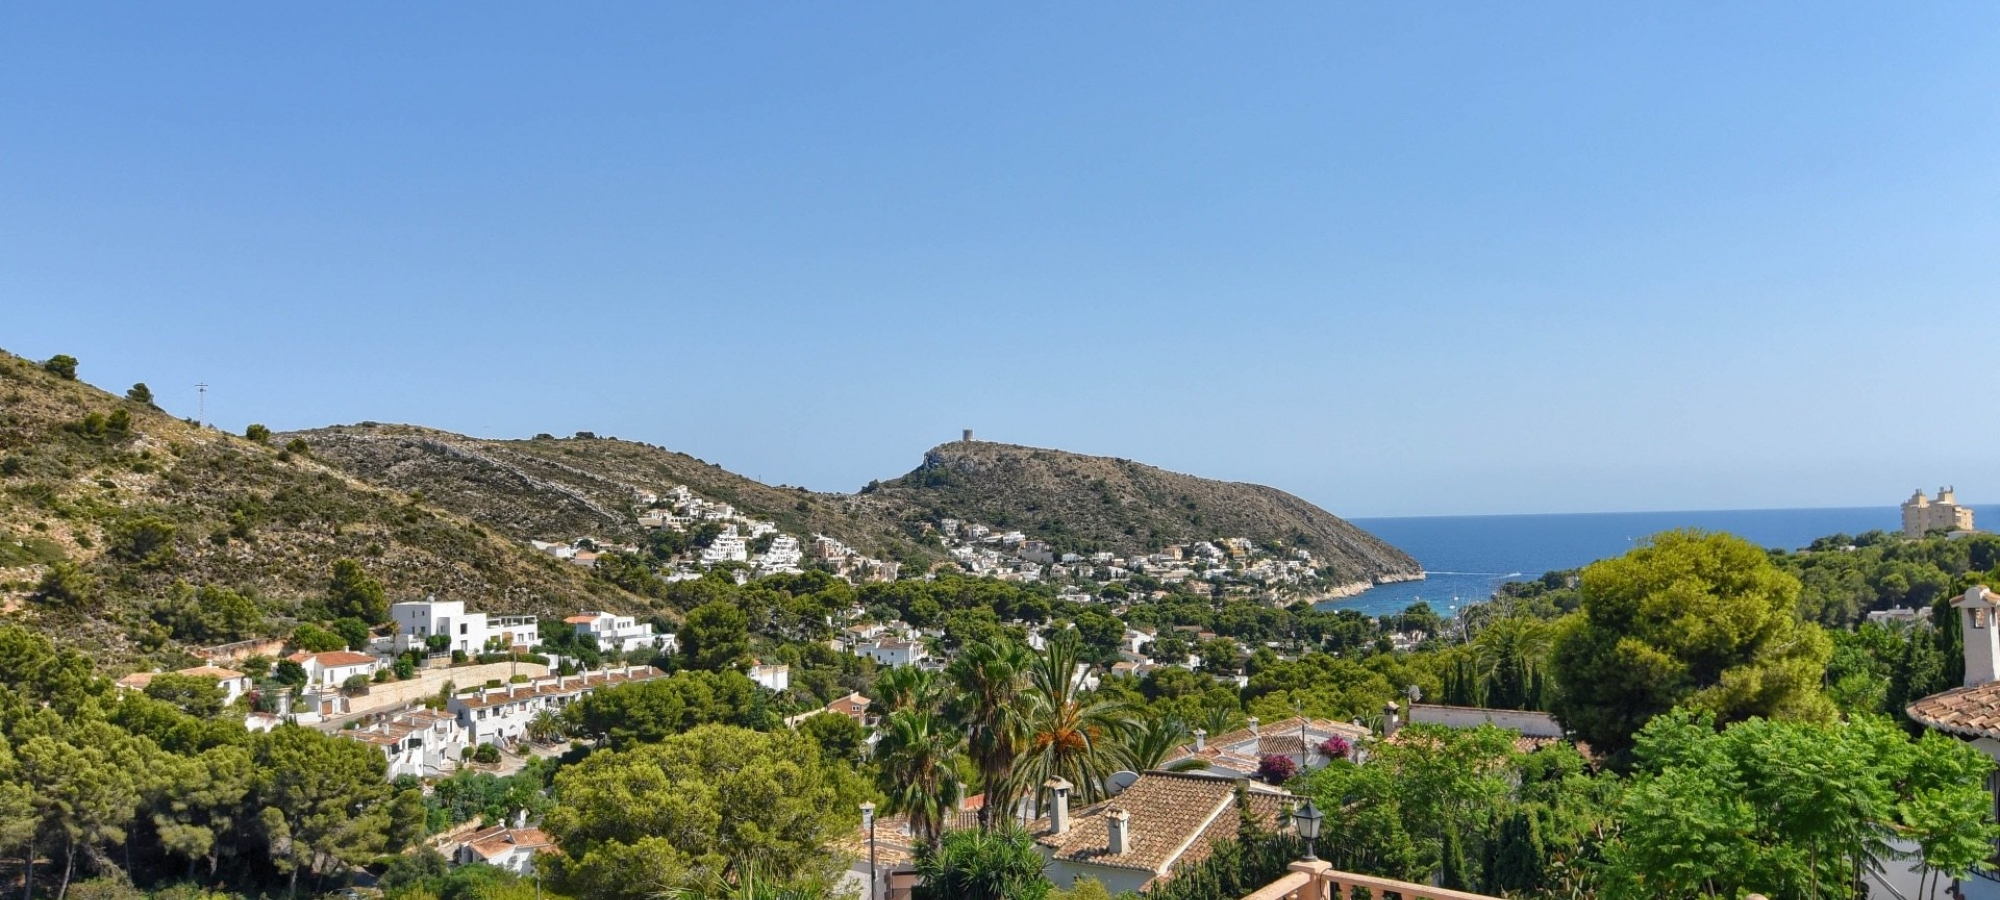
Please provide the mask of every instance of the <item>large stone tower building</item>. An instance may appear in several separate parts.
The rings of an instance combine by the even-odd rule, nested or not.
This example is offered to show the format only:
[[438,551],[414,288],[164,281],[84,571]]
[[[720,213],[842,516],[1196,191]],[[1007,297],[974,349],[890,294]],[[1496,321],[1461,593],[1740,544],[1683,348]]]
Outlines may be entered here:
[[1909,537],[1919,537],[1934,531],[1953,532],[1974,530],[1972,508],[1956,504],[1954,488],[1941,486],[1937,499],[1933,502],[1920,490],[1902,504],[1902,532]]

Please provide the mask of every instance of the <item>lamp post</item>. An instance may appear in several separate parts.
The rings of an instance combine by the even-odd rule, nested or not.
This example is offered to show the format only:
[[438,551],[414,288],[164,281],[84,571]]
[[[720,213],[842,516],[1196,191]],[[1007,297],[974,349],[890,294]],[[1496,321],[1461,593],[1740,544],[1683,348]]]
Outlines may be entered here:
[[1314,843],[1320,834],[1323,816],[1310,799],[1303,806],[1294,811],[1293,819],[1297,834],[1306,841],[1306,852],[1304,860],[1308,862],[1318,862]]
[[869,883],[869,900],[876,900],[879,896],[877,885],[878,870],[876,859],[875,804],[871,801],[866,801],[859,805],[864,821],[864,827],[868,830],[870,874]]

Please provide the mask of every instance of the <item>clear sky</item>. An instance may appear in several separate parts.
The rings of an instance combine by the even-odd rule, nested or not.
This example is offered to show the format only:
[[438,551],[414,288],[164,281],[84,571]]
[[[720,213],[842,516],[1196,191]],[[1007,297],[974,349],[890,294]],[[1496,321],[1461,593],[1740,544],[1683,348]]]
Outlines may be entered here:
[[0,348],[31,357],[77,355],[84,379],[116,391],[143,379],[172,412],[194,415],[196,382],[209,383],[209,418],[228,428],[406,421],[489,437],[590,431],[674,447],[769,482],[840,491],[901,473],[967,426],[986,438],[1126,457],[1196,474],[1274,484],[1349,516],[1895,504],[1913,488],[1955,482],[1968,502],[2000,498],[1993,336],[2000,322],[2000,4],[1624,4],[531,4],[0,4]]

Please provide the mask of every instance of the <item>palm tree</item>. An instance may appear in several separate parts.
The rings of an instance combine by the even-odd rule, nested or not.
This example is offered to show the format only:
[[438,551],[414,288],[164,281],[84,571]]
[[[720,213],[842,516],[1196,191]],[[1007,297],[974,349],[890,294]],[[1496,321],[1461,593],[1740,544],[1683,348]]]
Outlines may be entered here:
[[[1191,733],[1185,721],[1173,714],[1145,720],[1130,730],[1126,737],[1125,748],[1134,770],[1142,772],[1162,768],[1164,760],[1187,742]],[[1179,761],[1167,768],[1171,771],[1185,772],[1206,767],[1206,763],[1196,757]]]
[[936,845],[917,848],[917,872],[933,895],[970,900],[1040,900],[1048,895],[1053,887],[1043,874],[1046,862],[1026,832],[1011,824],[1000,829],[955,832]]
[[905,666],[891,669],[879,676],[874,686],[875,693],[870,710],[880,717],[894,712],[908,710],[934,712],[942,707],[948,685],[937,673],[914,666]]
[[1024,704],[1027,738],[1009,779],[1014,797],[1032,791],[1038,795],[1048,781],[1060,778],[1073,783],[1082,802],[1089,803],[1105,796],[1104,777],[1130,764],[1123,737],[1133,724],[1131,709],[1124,701],[1085,691],[1077,674],[1082,644],[1074,631],[1064,631],[1049,639],[1045,652],[1035,657],[1029,671],[1029,682]]
[[1547,623],[1524,616],[1515,616],[1496,620],[1480,631],[1472,642],[1474,660],[1480,679],[1488,685],[1489,705],[1505,708],[1530,708],[1540,698],[1533,696],[1536,681],[1546,665],[1554,643],[1554,628]]
[[946,669],[946,676],[958,693],[950,705],[952,714],[967,735],[967,753],[979,773],[985,801],[979,814],[982,828],[992,828],[996,817],[1011,806],[1018,795],[1009,790],[1009,776],[1027,736],[1021,696],[1033,655],[1017,642],[971,645]]
[[1232,703],[1215,703],[1204,708],[1200,717],[1195,724],[1212,737],[1218,737],[1242,727],[1247,724],[1247,720],[1241,709]]
[[562,719],[552,711],[544,711],[535,716],[526,726],[526,733],[530,740],[539,743],[552,743],[560,740],[566,736],[567,728]]
[[921,709],[899,709],[882,718],[876,752],[886,798],[884,813],[906,815],[913,835],[925,843],[936,843],[945,819],[955,805],[963,787],[956,768],[961,737],[941,714]]
[[701,886],[669,889],[657,895],[660,900],[827,900],[835,896],[832,886],[822,877],[808,877],[789,883],[758,877],[756,868],[752,867],[745,870],[735,882],[714,878]]

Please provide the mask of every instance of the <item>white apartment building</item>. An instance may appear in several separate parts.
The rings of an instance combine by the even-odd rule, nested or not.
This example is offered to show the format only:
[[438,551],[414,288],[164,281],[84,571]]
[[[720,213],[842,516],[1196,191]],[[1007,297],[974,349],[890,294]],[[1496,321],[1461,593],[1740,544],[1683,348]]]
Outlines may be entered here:
[[716,537],[710,545],[702,549],[701,560],[702,565],[713,565],[724,562],[748,562],[747,543],[739,534],[734,524],[724,526],[722,533]]
[[468,613],[462,601],[439,601],[432,597],[425,600],[398,603],[391,606],[390,614],[397,627],[391,646],[397,652],[424,648],[432,635],[445,635],[451,640],[446,650],[475,654],[486,650],[490,641],[497,638],[503,648],[528,648],[539,644],[538,620],[535,616],[490,617],[484,613]]
[[760,570],[775,570],[793,569],[799,566],[803,559],[802,548],[797,538],[790,535],[779,535],[773,541],[769,549],[758,557],[757,564]]
[[642,623],[629,616],[618,616],[608,612],[598,611],[567,617],[565,623],[571,625],[576,633],[593,637],[601,650],[608,652],[628,652],[641,649],[660,649],[670,653],[677,651],[677,642],[673,634],[657,635],[650,623]]
[[473,694],[453,696],[447,701],[447,709],[464,729],[471,745],[519,740],[525,736],[528,724],[540,713],[559,711],[577,699],[599,688],[663,677],[665,673],[650,666],[627,666],[619,668],[568,676],[550,676],[528,682],[485,689]]

